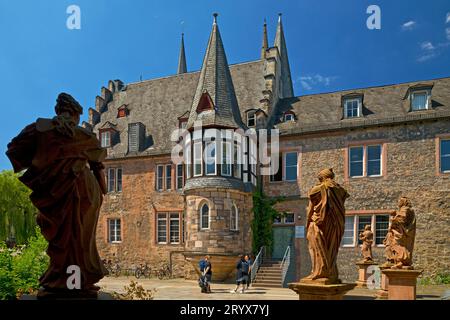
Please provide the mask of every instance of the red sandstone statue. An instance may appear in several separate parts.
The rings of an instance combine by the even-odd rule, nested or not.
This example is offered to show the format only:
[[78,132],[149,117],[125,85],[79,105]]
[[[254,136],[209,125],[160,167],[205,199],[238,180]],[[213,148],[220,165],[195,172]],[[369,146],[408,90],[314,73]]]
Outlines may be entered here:
[[370,225],[366,225],[364,231],[359,234],[359,239],[363,241],[361,249],[361,251],[363,258],[363,263],[372,262],[373,262],[372,250],[373,238],[373,232],[371,231],[371,227]]
[[[69,95],[62,92],[58,97],[55,109],[57,116],[52,119],[40,119],[26,127],[22,131],[8,146],[7,154],[16,173],[26,169],[26,171],[19,179],[33,191],[30,198],[39,211],[37,221],[42,233],[49,243],[47,253],[50,258],[50,264],[46,272],[40,279],[41,286],[40,297],[56,294],[72,295],[76,294],[96,296],[99,289],[95,284],[107,274],[98,254],[95,235],[99,212],[106,189],[102,162],[106,156],[106,150],[101,147],[96,135],[78,126],[82,109],[78,102]],[[79,266],[81,273],[81,288],[77,290],[68,290],[67,279],[71,274],[67,272],[67,268],[72,265]]]
[[391,212],[391,222],[384,243],[386,247],[385,254],[387,261],[383,266],[398,269],[404,268],[408,269],[412,269],[412,254],[414,246],[416,227],[416,222],[414,210],[412,209],[410,200],[406,197],[401,197],[398,202],[399,210]]
[[345,209],[344,204],[349,195],[346,190],[333,180],[335,176],[332,169],[325,169],[319,173],[318,178],[320,183],[311,189],[309,193],[309,199],[310,199],[307,216],[307,237],[312,263],[312,269],[311,274],[301,281],[319,281],[325,284],[330,284],[341,283],[338,277],[337,260],[337,256],[344,232],[345,218]]

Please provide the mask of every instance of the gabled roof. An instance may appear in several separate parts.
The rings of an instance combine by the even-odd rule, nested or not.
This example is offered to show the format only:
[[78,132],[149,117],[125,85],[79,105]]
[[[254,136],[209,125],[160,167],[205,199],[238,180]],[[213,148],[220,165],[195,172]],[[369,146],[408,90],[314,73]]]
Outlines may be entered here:
[[[187,129],[192,128],[196,120],[201,120],[203,126],[227,127],[232,128],[244,127],[241,117],[231,75],[221,37],[217,23],[217,14],[215,14],[212,30],[208,43],[199,79],[192,104],[191,111],[187,125]],[[199,103],[204,100],[205,95],[209,96],[215,108],[211,111],[197,112]]]

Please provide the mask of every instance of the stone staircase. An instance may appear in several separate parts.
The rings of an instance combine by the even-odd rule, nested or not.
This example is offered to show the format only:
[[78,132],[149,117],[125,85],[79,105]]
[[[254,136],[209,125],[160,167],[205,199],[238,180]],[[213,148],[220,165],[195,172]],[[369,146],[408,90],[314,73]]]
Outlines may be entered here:
[[252,286],[257,287],[273,287],[280,288],[282,287],[281,280],[282,276],[281,263],[281,259],[278,260],[274,259],[265,259],[261,265],[253,282],[252,281]]

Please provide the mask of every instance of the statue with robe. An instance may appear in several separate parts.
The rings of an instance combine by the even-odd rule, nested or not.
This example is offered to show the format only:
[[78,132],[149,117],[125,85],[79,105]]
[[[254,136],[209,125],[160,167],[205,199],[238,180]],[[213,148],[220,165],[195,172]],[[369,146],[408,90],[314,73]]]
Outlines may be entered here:
[[335,175],[332,169],[326,169],[321,171],[318,175],[319,184],[313,187],[309,192],[309,204],[307,214],[307,238],[312,264],[312,269],[311,274],[302,280],[303,282],[314,281],[326,284],[334,284],[342,282],[338,278],[337,258],[339,247],[343,238],[345,222],[345,208],[344,204],[349,195],[345,189],[334,180]]
[[[25,127],[20,134],[9,143],[7,153],[15,172],[26,170],[19,180],[33,191],[29,198],[39,211],[37,221],[43,235],[48,242],[47,254],[50,258],[49,267],[40,279],[41,290],[38,297],[46,297],[57,294],[96,296],[99,289],[95,284],[107,274],[98,253],[96,245],[96,228],[100,209],[106,189],[103,161],[106,156],[106,150],[102,148],[95,134],[78,126],[82,109],[79,103],[70,95],[63,93],[58,96],[55,108],[56,116],[51,119],[38,118],[36,122]],[[68,286],[68,278],[73,274],[72,266],[78,267],[80,279],[78,287]]]
[[373,232],[371,231],[371,227],[370,225],[366,225],[364,231],[359,234],[359,239],[362,240],[362,244],[361,251],[363,258],[363,263],[373,262],[372,248],[373,240]]
[[383,266],[395,269],[412,269],[412,256],[414,245],[416,229],[416,222],[414,210],[412,208],[410,200],[406,197],[401,197],[398,202],[399,210],[391,212],[390,226],[383,244],[384,243],[386,247],[385,250],[385,256],[387,261]]

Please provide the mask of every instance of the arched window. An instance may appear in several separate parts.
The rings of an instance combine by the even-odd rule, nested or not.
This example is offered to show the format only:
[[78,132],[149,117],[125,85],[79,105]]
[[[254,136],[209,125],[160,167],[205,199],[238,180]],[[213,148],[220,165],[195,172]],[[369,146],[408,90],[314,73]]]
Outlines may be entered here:
[[230,218],[230,230],[238,230],[238,210],[236,206],[234,204],[231,209]]
[[208,204],[204,203],[200,210],[200,228],[203,229],[209,229],[209,219],[210,221],[209,212],[209,208]]

